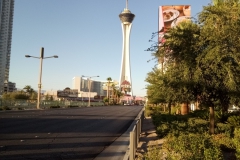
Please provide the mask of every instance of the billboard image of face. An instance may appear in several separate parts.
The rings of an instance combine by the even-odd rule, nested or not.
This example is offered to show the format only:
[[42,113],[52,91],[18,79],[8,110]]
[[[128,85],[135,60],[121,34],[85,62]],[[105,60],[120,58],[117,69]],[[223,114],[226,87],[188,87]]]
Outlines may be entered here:
[[160,44],[164,43],[164,39],[163,37],[165,32],[170,28],[174,27],[178,25],[182,22],[191,20],[191,6],[189,5],[171,5],[167,6],[159,6],[159,29],[158,27],[159,33],[159,44]]

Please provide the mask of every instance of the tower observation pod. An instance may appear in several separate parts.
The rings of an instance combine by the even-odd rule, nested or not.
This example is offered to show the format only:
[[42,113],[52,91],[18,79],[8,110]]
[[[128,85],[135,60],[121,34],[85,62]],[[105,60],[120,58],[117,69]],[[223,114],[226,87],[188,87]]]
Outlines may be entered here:
[[119,15],[120,21],[121,19],[122,32],[123,36],[122,55],[121,70],[120,74],[120,78],[119,83],[121,91],[122,92],[126,95],[128,95],[133,96],[132,89],[131,75],[130,58],[130,34],[131,30],[132,22],[135,16],[135,15],[131,13],[131,12],[128,8],[128,0],[126,2],[126,8],[124,8],[124,11]]

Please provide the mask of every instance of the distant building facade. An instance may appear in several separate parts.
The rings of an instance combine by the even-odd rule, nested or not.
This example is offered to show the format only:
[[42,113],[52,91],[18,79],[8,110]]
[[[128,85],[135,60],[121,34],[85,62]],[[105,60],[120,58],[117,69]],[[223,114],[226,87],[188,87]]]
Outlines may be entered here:
[[4,91],[5,88],[6,90],[6,83],[8,86],[9,80],[10,60],[11,51],[12,31],[13,20],[14,6],[14,0],[0,0],[0,95],[2,95]]
[[76,89],[80,92],[79,93],[78,97],[88,97],[89,95],[89,83],[91,87],[90,88],[90,97],[93,98],[93,97],[98,95],[99,96],[106,96],[106,90],[103,90],[103,85],[107,82],[98,81],[91,79],[90,82],[87,78],[79,77],[74,77],[72,80],[72,84],[73,84],[72,88],[75,89]]
[[16,85],[16,83],[10,82],[5,81],[3,91],[5,93],[9,92],[13,92],[17,90]]

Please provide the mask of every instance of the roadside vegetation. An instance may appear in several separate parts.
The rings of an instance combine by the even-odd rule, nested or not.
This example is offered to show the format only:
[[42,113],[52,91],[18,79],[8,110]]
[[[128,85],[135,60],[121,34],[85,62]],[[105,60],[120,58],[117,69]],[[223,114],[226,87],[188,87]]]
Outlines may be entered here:
[[[240,159],[240,116],[239,112],[228,113],[229,106],[240,106],[240,45],[239,41],[240,29],[240,0],[213,0],[211,4],[205,6],[196,19],[191,22],[190,21],[182,22],[177,26],[168,30],[164,37],[165,41],[161,44],[157,43],[153,45],[147,50],[152,51],[153,56],[161,65],[161,67],[156,67],[147,75],[146,82],[148,82],[147,90],[148,104],[146,114],[151,115],[159,138],[163,138],[166,140],[162,146],[155,148],[150,148],[148,153],[145,154],[145,159],[189,160],[196,159],[203,160]],[[196,110],[191,112],[189,108],[190,104],[194,104]]]
[[220,159],[230,160],[228,159],[235,160],[240,159],[240,112],[235,112],[222,114],[221,110],[215,110],[215,118],[214,134],[209,134],[209,127],[210,123],[209,118],[209,110],[206,108],[198,109],[200,110],[190,111],[187,115],[175,114],[177,113],[169,114],[168,110],[164,111],[163,105],[158,105],[156,106],[146,106],[146,110],[150,115],[156,128],[156,132],[159,138],[163,138],[165,140],[162,146],[156,146],[148,149],[148,151],[145,155],[144,159],[154,160],[167,159],[172,160],[176,159],[183,160],[193,160],[191,159],[208,160],[210,159],[215,160],[222,160]]
[[26,85],[22,90],[18,91],[11,92],[5,93],[2,96],[0,100],[0,110],[9,110],[13,109],[9,106],[15,106],[15,109],[20,110],[24,109],[22,107],[22,106],[27,105],[31,103],[35,103],[37,99],[37,93],[30,85]]

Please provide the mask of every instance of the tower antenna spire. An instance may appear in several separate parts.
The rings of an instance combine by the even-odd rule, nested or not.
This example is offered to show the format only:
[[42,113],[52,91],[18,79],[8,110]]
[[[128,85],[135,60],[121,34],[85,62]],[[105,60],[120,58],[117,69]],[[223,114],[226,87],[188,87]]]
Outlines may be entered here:
[[128,0],[126,0],[126,9],[128,9]]

